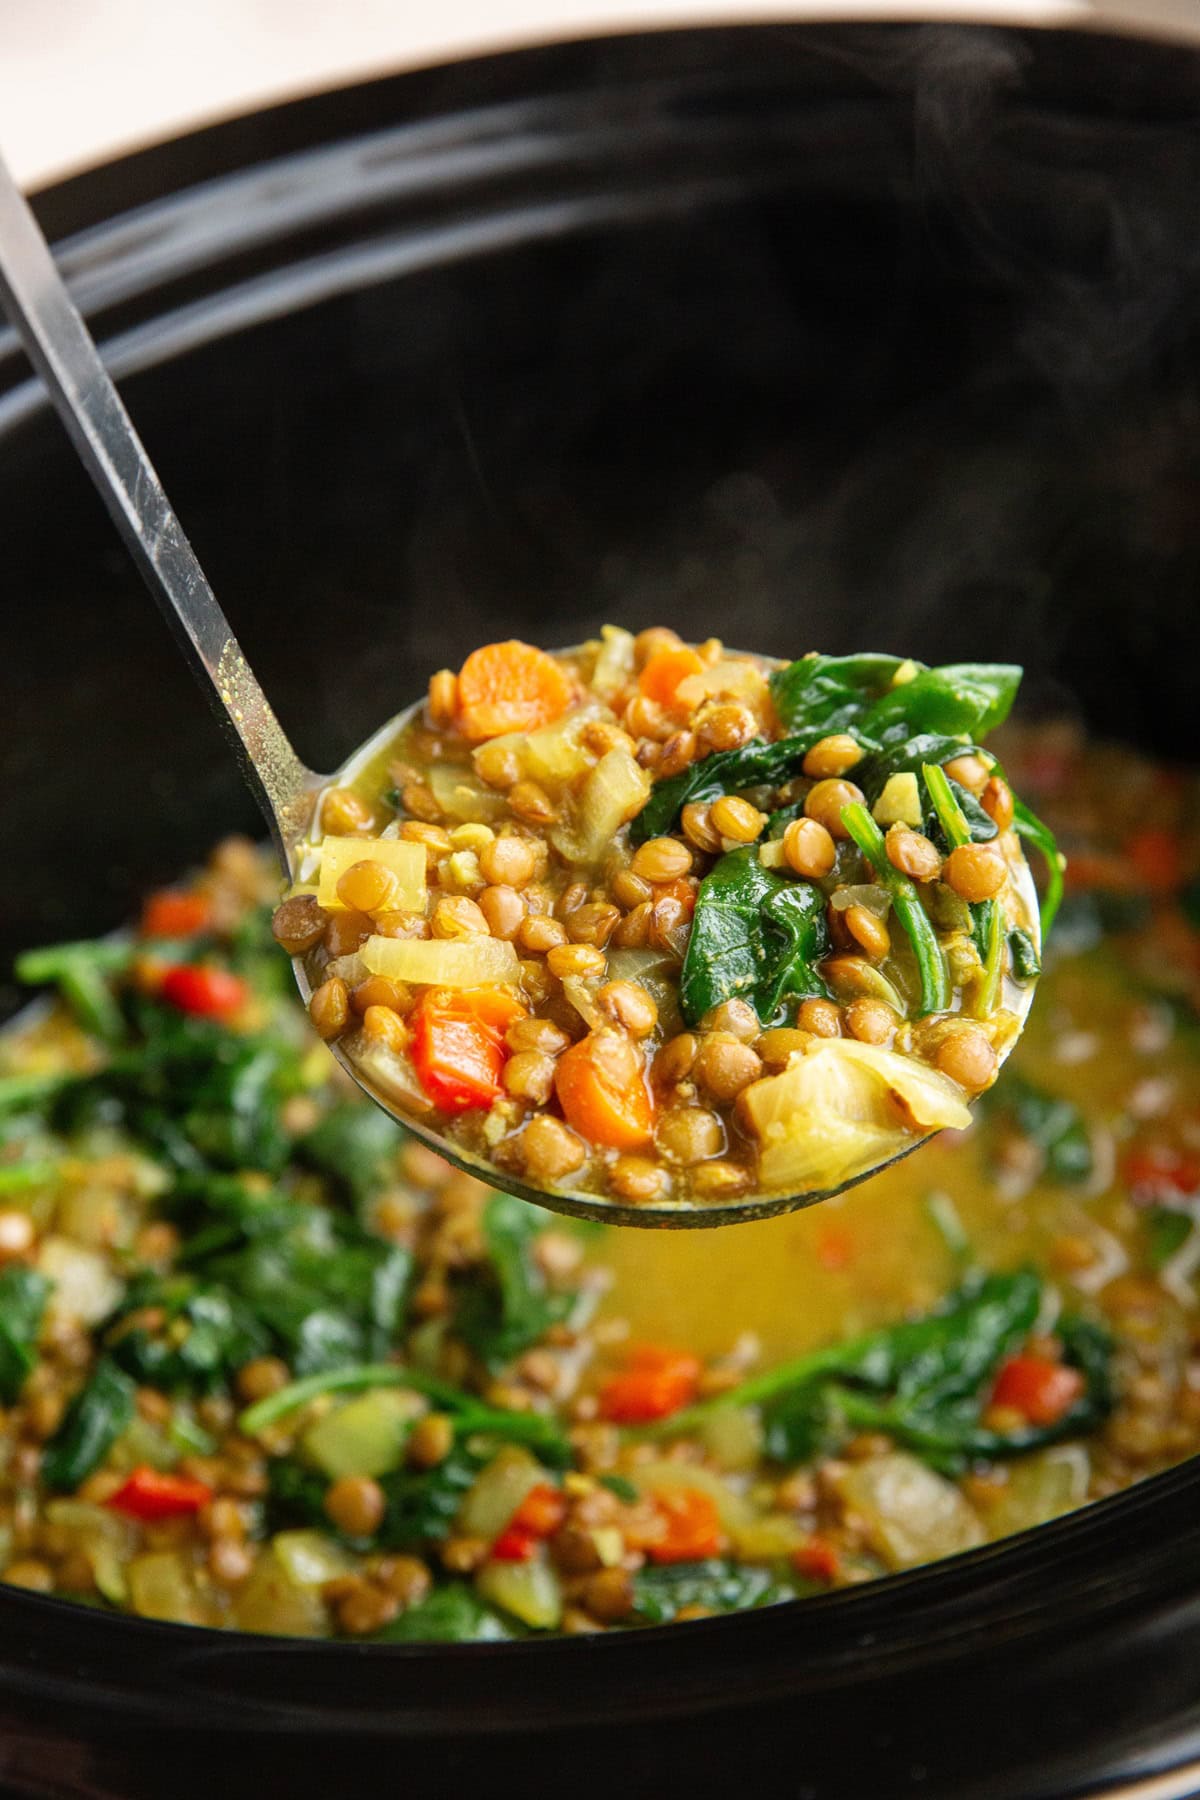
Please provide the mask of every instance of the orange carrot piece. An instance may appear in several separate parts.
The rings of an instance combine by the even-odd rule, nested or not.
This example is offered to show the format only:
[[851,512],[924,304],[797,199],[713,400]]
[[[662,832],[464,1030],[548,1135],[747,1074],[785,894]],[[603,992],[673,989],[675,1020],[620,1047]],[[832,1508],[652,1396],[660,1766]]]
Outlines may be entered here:
[[550,655],[517,639],[480,647],[467,658],[458,675],[459,724],[464,736],[476,743],[505,733],[535,730],[553,722],[565,712],[573,696],[570,677]]
[[634,1150],[646,1144],[653,1135],[653,1105],[646,1086],[644,1059],[627,1038],[617,1033],[604,1031],[592,1033],[566,1051],[558,1060],[554,1085],[566,1120],[577,1133],[592,1144],[620,1150]]
[[650,657],[638,676],[638,690],[643,697],[671,712],[677,711],[677,691],[681,683],[690,676],[702,673],[705,666],[695,651],[685,646],[659,651]]
[[676,1492],[659,1493],[654,1496],[655,1507],[663,1523],[661,1534],[646,1547],[651,1562],[662,1564],[703,1560],[719,1554],[724,1543],[716,1504],[710,1495],[698,1490],[684,1489]]

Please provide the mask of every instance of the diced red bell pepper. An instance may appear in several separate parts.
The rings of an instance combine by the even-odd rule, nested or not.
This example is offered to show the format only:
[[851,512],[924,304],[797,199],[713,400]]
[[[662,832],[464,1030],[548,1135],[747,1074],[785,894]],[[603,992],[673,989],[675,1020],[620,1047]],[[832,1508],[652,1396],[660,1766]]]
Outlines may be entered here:
[[492,1544],[491,1553],[492,1559],[508,1562],[526,1562],[533,1558],[539,1541],[536,1534],[515,1525],[509,1525]]
[[164,1000],[186,1014],[228,1020],[238,1013],[249,999],[250,989],[241,978],[224,969],[204,964],[178,964],[168,968],[162,978],[159,993]]
[[132,1470],[124,1483],[105,1503],[112,1509],[144,1522],[152,1522],[196,1513],[212,1499],[212,1490],[199,1480],[156,1470],[148,1465],[139,1465]]
[[836,1578],[840,1567],[840,1557],[837,1548],[825,1538],[815,1534],[792,1553],[792,1563],[797,1572],[809,1580],[829,1584]]
[[689,1352],[652,1345],[634,1346],[626,1356],[624,1370],[609,1377],[601,1386],[599,1397],[599,1416],[611,1422],[628,1424],[647,1423],[669,1416],[691,1402],[695,1397],[702,1366],[700,1360]]
[[1152,1200],[1160,1198],[1175,1199],[1200,1192],[1200,1158],[1167,1143],[1152,1143],[1133,1147],[1122,1158],[1120,1167],[1123,1180],[1135,1199]]
[[657,1494],[653,1502],[663,1524],[662,1533],[646,1545],[646,1552],[651,1561],[661,1564],[703,1560],[720,1554],[723,1542],[719,1516],[715,1502],[709,1494],[695,1489],[682,1489],[677,1491]]
[[201,893],[172,890],[160,890],[149,897],[144,906],[140,928],[142,935],[147,937],[178,938],[193,936],[205,930],[210,923],[212,910],[209,899]]
[[429,990],[418,1003],[412,1014],[413,1058],[419,1080],[426,1093],[443,1112],[454,1113],[489,1107],[502,1096],[501,1075],[508,1054],[504,1034],[514,1020],[525,1016],[525,1011],[516,1000],[497,989],[461,990]]
[[1007,1359],[998,1373],[991,1397],[992,1404],[1011,1409],[1023,1415],[1030,1424],[1043,1427],[1056,1424],[1082,1396],[1086,1385],[1082,1373],[1074,1368],[1035,1354],[1019,1354]]

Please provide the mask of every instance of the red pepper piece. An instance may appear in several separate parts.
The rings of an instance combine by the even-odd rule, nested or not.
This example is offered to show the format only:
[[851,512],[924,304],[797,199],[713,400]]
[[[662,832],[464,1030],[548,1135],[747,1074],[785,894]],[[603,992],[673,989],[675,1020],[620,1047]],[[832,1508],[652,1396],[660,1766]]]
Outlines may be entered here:
[[164,1000],[186,1014],[227,1020],[237,1014],[247,1002],[250,992],[248,985],[240,978],[226,970],[203,964],[179,964],[168,968],[163,977],[159,991]]
[[196,1513],[212,1499],[212,1490],[204,1483],[198,1480],[156,1470],[148,1465],[139,1465],[132,1470],[124,1483],[105,1503],[112,1509],[144,1522],[152,1522]]
[[1038,1355],[1023,1354],[1010,1357],[999,1370],[991,1398],[993,1405],[1009,1408],[1023,1415],[1030,1424],[1044,1427],[1057,1423],[1084,1393],[1085,1379],[1079,1370]]

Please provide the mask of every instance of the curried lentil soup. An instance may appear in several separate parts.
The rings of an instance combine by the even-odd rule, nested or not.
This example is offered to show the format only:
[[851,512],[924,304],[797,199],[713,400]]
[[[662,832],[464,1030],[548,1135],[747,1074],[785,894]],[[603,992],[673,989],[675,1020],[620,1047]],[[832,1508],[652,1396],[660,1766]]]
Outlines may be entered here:
[[714,1234],[639,1234],[562,1223],[457,1173],[358,1097],[311,1035],[268,927],[272,872],[252,846],[232,841],[188,884],[152,897],[128,938],[32,952],[19,972],[57,990],[50,1005],[0,1039],[0,1569],[9,1583],[148,1618],[296,1635],[418,1641],[631,1628],[768,1603],[901,1570],[1038,1523],[1194,1453],[1200,1440],[1198,1040],[1200,785],[1054,727],[1008,739],[1005,765],[1063,833],[1074,871],[1031,1026],[971,1125],[824,1207]]
[[1031,837],[1051,858],[1050,914],[1060,876],[1053,839],[1014,794],[982,738],[1008,715],[1022,672],[1009,664],[931,668],[893,656],[803,657],[786,667],[653,628],[636,636],[609,626],[599,640],[555,656],[516,641],[487,646],[432,679],[428,700],[359,771],[356,783],[325,791],[293,893],[275,913],[276,938],[305,961],[313,1023],[402,1115],[429,1122],[458,1149],[545,1190],[609,1198],[665,1222],[749,1193],[793,1197],[837,1190],[941,1128],[962,1129],[1018,1033],[1040,969],[1040,921],[1020,840]]

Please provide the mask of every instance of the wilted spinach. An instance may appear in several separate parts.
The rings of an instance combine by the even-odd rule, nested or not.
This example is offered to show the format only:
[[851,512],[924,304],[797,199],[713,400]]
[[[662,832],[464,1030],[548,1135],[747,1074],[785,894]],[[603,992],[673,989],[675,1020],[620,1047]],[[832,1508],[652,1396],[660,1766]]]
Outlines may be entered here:
[[386,1181],[405,1137],[403,1129],[379,1108],[346,1101],[330,1108],[319,1123],[297,1146],[301,1156],[341,1187],[354,1202],[362,1206]]
[[405,1611],[376,1635],[377,1642],[451,1642],[504,1641],[523,1635],[520,1629],[485,1604],[473,1588],[462,1582],[454,1582],[435,1589],[423,1600]]
[[1111,1343],[1103,1329],[1084,1319],[1061,1319],[1056,1329],[1064,1344],[1064,1360],[1084,1373],[1085,1389],[1079,1400],[1054,1424],[999,1435],[979,1423],[999,1366],[1029,1335],[1041,1310],[1044,1284],[1033,1271],[1021,1270],[1006,1274],[973,1274],[933,1313],[803,1357],[753,1378],[727,1395],[685,1410],[656,1431],[665,1436],[688,1430],[719,1406],[760,1405],[768,1456],[782,1462],[805,1461],[830,1450],[845,1436],[863,1430],[882,1431],[943,1472],[956,1473],[972,1460],[1003,1458],[1094,1429],[1111,1408]]
[[71,1403],[59,1429],[43,1453],[41,1478],[49,1489],[73,1493],[105,1457],[135,1416],[135,1383],[107,1357],[102,1357],[95,1367],[89,1381]]
[[38,1335],[50,1285],[46,1278],[34,1270],[15,1263],[0,1273],[0,1401],[8,1405],[15,1403],[26,1378],[35,1365]]
[[1044,1090],[1021,1076],[1011,1076],[996,1091],[992,1106],[996,1115],[1009,1120],[1019,1133],[1043,1153],[1045,1174],[1057,1183],[1072,1184],[1086,1180],[1093,1171],[1094,1159],[1091,1141],[1084,1118],[1073,1102]]
[[768,1568],[739,1564],[718,1558],[696,1562],[644,1567],[633,1576],[633,1616],[638,1623],[659,1625],[671,1623],[682,1609],[699,1605],[714,1613],[761,1608],[796,1597],[797,1585],[783,1581]]
[[815,965],[829,950],[824,895],[815,885],[790,879],[762,866],[753,845],[725,854],[701,884],[680,980],[680,1006],[689,1025],[697,1022],[709,1009],[735,996],[750,1001],[764,1026],[776,1021],[786,998],[828,994]]
[[509,1194],[496,1194],[485,1205],[482,1223],[487,1261],[474,1270],[459,1292],[455,1317],[456,1332],[491,1367],[501,1367],[539,1340],[551,1324],[565,1320],[574,1306],[574,1294],[551,1291],[533,1253],[534,1242],[543,1223],[535,1208]]

